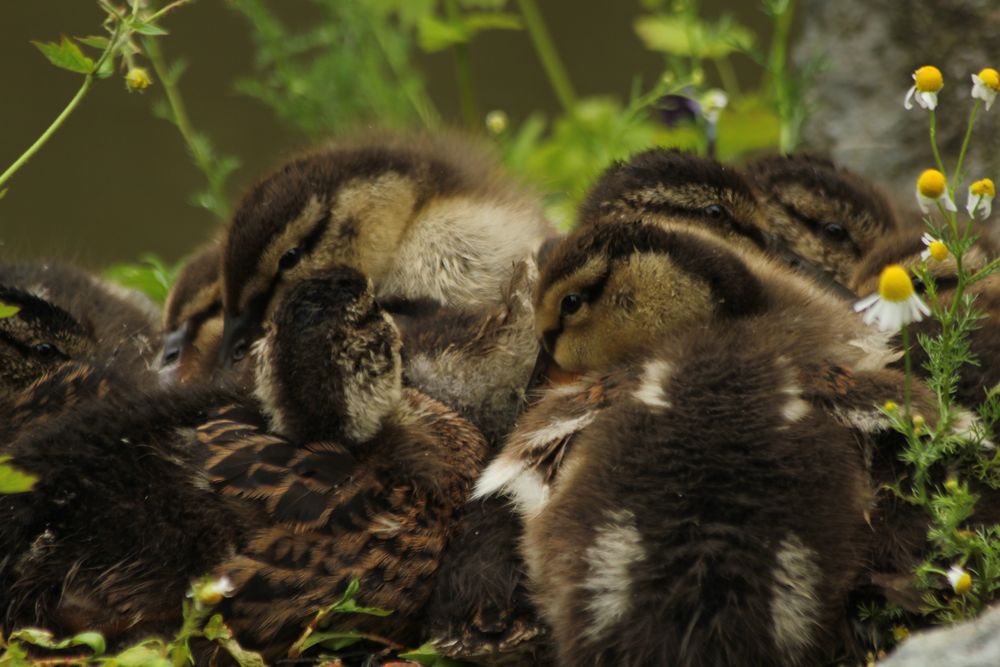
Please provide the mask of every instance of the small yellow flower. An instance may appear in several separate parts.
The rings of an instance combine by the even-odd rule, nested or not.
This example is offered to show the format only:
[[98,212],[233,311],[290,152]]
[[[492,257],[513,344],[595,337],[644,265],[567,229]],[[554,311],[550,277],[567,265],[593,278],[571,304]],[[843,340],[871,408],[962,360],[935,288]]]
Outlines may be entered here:
[[916,70],[913,74],[914,85],[909,90],[904,100],[904,107],[908,110],[913,108],[912,101],[914,97],[922,108],[933,110],[937,107],[937,94],[943,87],[943,76],[938,68],[931,66],[925,66]]
[[193,597],[197,606],[201,607],[204,606],[210,607],[219,604],[223,598],[231,595],[234,589],[234,587],[227,575],[216,579],[204,579],[194,583],[187,597]]
[[984,219],[990,216],[992,209],[992,202],[996,194],[996,189],[993,181],[989,178],[985,178],[970,184],[967,205],[967,210],[970,216],[974,216],[976,211],[980,212],[982,218]]
[[856,312],[867,310],[863,318],[864,324],[870,324],[877,319],[879,329],[883,331],[897,331],[903,326],[911,322],[918,322],[931,313],[926,305],[915,293],[912,282],[905,268],[899,265],[890,265],[884,269],[880,277],[879,292],[857,302],[854,307]]
[[912,423],[914,430],[914,432],[918,433],[923,430],[926,423],[924,417],[919,414],[915,414],[912,418]]
[[926,260],[932,257],[937,261],[944,261],[948,255],[948,250],[944,243],[927,232],[920,238],[927,248],[921,254],[921,259]]
[[134,90],[141,91],[149,87],[152,83],[149,73],[144,68],[138,67],[131,67],[125,75],[126,86],[130,91]]
[[958,210],[948,192],[946,179],[943,173],[935,169],[927,169],[920,174],[917,181],[916,194],[919,206],[924,213],[928,213],[933,205],[938,202],[948,211]]
[[952,492],[956,491],[959,487],[959,483],[957,479],[953,477],[949,477],[944,483],[944,487],[947,491]]
[[898,404],[891,400],[887,400],[883,405],[883,409],[888,413],[894,413],[898,408]]
[[967,540],[972,540],[975,536],[975,532],[971,530],[967,529],[960,529],[956,530],[956,534],[959,538]]
[[977,74],[972,75],[973,86],[972,93],[972,97],[983,100],[987,111],[989,111],[1000,90],[1000,74],[996,69],[990,68],[985,68]]
[[954,591],[960,595],[968,593],[972,585],[972,580],[971,576],[964,568],[957,566],[952,566],[947,575],[948,580]]
[[907,639],[910,635],[910,631],[906,627],[897,625],[892,627],[892,632],[894,640],[898,643],[903,641]]
[[489,132],[496,135],[503,133],[507,129],[509,122],[507,114],[501,110],[493,110],[488,113],[485,118],[485,124]]

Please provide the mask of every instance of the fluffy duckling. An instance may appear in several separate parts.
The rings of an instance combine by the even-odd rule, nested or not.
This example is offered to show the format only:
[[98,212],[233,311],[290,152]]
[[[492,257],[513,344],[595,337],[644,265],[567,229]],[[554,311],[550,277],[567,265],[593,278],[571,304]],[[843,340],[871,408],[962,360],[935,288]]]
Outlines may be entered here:
[[177,275],[166,301],[163,316],[163,345],[160,356],[160,379],[166,384],[211,378],[217,363],[222,336],[223,316],[220,274],[222,251],[221,242],[214,240],[195,252]]
[[609,222],[582,227],[557,248],[542,271],[535,303],[537,329],[549,354],[564,370],[584,375],[576,382],[549,390],[525,416],[477,484],[477,497],[502,492],[511,497],[525,524],[522,551],[539,610],[554,632],[561,665],[813,665],[837,646],[845,629],[847,594],[861,578],[872,538],[867,519],[875,501],[867,468],[875,435],[889,427],[874,405],[903,395],[902,376],[883,367],[894,358],[883,339],[865,328],[847,305],[756,252],[742,252],[714,234],[685,225],[668,228],[634,222]]
[[[983,402],[987,391],[1000,383],[1000,279],[1000,275],[994,274],[970,287],[967,293],[975,297],[974,307],[986,315],[969,336],[970,349],[977,360],[977,364],[963,364],[955,398],[964,406],[975,408]],[[887,235],[875,245],[859,264],[849,284],[858,295],[863,296],[877,292],[879,277],[884,266],[900,263],[910,269],[925,264],[934,278],[939,300],[947,308],[951,305],[957,283],[957,268],[953,256],[949,255],[945,260],[923,259],[920,254],[927,249],[921,238],[923,231],[919,226]],[[963,264],[967,271],[975,271],[1000,256],[1000,246],[988,236],[980,237],[964,256]],[[914,336],[911,346],[912,366],[916,373],[927,376],[925,365],[928,359],[925,351]],[[910,331],[934,337],[940,333],[940,325],[934,318],[910,325]],[[918,280],[914,286],[920,293],[927,288]]]
[[269,424],[269,431],[253,427],[235,411],[223,410],[199,430],[210,456],[206,467],[214,485],[225,495],[255,503],[264,511],[272,525],[253,532],[245,549],[216,570],[232,579],[236,590],[222,611],[242,640],[272,653],[293,641],[317,610],[338,598],[353,578],[360,581],[359,603],[395,611],[388,619],[360,615],[338,619],[338,627],[377,632],[404,644],[418,639],[419,613],[430,595],[440,558],[487,451],[484,439],[472,426],[438,402],[415,390],[403,388],[399,335],[391,317],[375,302],[372,283],[353,269],[341,267],[291,285],[259,344],[257,392]]
[[848,292],[824,270],[821,257],[810,254],[815,248],[802,244],[801,249],[810,252],[798,252],[772,225],[766,210],[758,199],[754,187],[738,170],[711,159],[673,149],[654,148],[634,155],[629,160],[613,163],[593,186],[580,210],[581,225],[640,220],[663,226],[686,224],[711,232],[744,249],[761,251],[780,260],[832,291],[846,297]]
[[859,176],[824,159],[808,155],[783,156],[773,155],[752,161],[743,168],[757,189],[771,234],[781,240],[785,246],[835,277],[840,284],[847,285],[861,258],[882,237],[898,228],[897,216],[885,195]]
[[0,383],[0,413],[7,413],[22,392],[44,375],[70,359],[89,359],[97,345],[92,335],[66,311],[25,291],[0,285],[0,303],[19,309],[14,315],[0,319]]
[[0,263],[0,285],[21,290],[62,309],[71,315],[96,343],[92,357],[95,365],[114,369],[116,373],[145,385],[155,383],[153,359],[159,346],[157,319],[159,315],[154,305],[135,291],[125,289],[73,266],[54,262],[34,263]]
[[225,364],[244,356],[282,290],[340,263],[351,266],[373,279],[378,299],[393,312],[414,313],[431,312],[437,308],[496,303],[519,261],[531,256],[552,230],[533,199],[502,177],[495,162],[474,145],[448,137],[413,139],[392,138],[344,142],[288,162],[251,188],[236,210],[226,236],[223,263],[225,327],[221,358]]

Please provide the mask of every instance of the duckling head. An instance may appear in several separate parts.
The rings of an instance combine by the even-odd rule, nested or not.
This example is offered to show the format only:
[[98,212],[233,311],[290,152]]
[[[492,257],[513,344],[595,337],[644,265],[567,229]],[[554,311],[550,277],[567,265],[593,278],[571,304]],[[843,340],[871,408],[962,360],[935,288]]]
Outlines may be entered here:
[[614,162],[602,175],[591,189],[581,209],[580,218],[582,225],[594,222],[623,222],[639,219],[656,224],[666,221],[672,226],[682,222],[704,229],[746,247],[766,248],[768,229],[751,185],[739,172],[712,159],[673,149],[654,148],[635,155],[627,161]]
[[296,441],[336,439],[352,443],[362,443],[372,438],[380,429],[385,419],[400,402],[402,388],[401,339],[392,319],[375,301],[371,281],[351,267],[335,267],[321,274],[298,282],[283,293],[273,316],[265,326],[265,336],[256,344],[257,372],[256,393],[277,432]]
[[91,333],[86,329],[66,311],[30,293],[14,288],[0,286],[0,303],[19,309],[14,315],[0,319],[0,380],[0,399],[8,400],[50,371],[67,361],[87,359],[94,351],[97,344]]
[[771,233],[792,251],[831,275],[842,284],[847,284],[858,262],[879,238],[897,228],[897,219],[890,203],[882,193],[858,176],[824,159],[807,155],[769,156],[749,163],[745,169],[757,189],[767,216]]
[[180,271],[169,293],[164,310],[162,351],[159,356],[159,372],[161,381],[165,384],[183,383],[193,379],[210,377],[217,361],[221,342],[223,323],[222,300],[219,264],[221,260],[222,249],[218,243],[212,243],[195,254]]
[[544,350],[562,370],[576,374],[605,368],[624,362],[676,331],[696,326],[724,325],[726,319],[751,315],[765,309],[768,297],[761,281],[748,267],[734,247],[712,234],[683,224],[671,229],[637,221],[629,222],[608,222],[579,228],[555,249],[541,272],[535,296],[536,329],[541,338]]

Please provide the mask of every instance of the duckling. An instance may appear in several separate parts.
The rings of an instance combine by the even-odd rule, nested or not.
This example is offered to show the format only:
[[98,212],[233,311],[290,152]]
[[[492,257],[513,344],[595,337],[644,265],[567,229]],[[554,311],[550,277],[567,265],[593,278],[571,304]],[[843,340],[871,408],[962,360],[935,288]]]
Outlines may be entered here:
[[0,286],[0,303],[19,308],[13,316],[0,319],[0,414],[7,413],[20,394],[34,382],[59,365],[70,359],[87,359],[98,345],[92,334],[66,311],[38,297],[16,288]]
[[281,291],[336,264],[348,264],[373,279],[378,299],[392,312],[432,313],[436,308],[496,303],[518,262],[531,255],[553,231],[542,216],[536,202],[500,175],[496,164],[475,145],[449,137],[427,137],[415,139],[393,138],[344,142],[292,160],[256,184],[238,205],[226,235],[222,269],[225,321],[221,360],[228,364],[245,355]]
[[222,248],[219,240],[213,240],[195,252],[178,273],[166,300],[163,316],[163,345],[160,355],[160,379],[166,384],[211,378],[218,358],[222,334],[223,316],[220,274]]
[[486,451],[481,434],[441,404],[401,385],[400,342],[391,318],[375,303],[371,284],[354,270],[342,269],[297,284],[284,298],[259,347],[258,404],[239,393],[196,385],[148,393],[129,389],[90,403],[28,430],[3,449],[18,467],[40,477],[39,486],[0,507],[1,601],[11,627],[37,623],[69,632],[95,628],[118,641],[148,633],[166,633],[178,620],[181,599],[191,579],[207,571],[232,578],[237,592],[222,608],[241,640],[274,655],[286,648],[317,609],[336,600],[353,578],[361,581],[360,601],[396,611],[390,620],[348,619],[401,639],[415,637],[418,613],[429,595],[441,550],[454,528],[453,513],[463,504]]
[[824,270],[821,256],[813,256],[813,246],[792,247],[773,225],[768,213],[759,200],[752,184],[737,170],[711,159],[673,149],[654,148],[634,155],[628,161],[613,163],[592,187],[579,212],[580,225],[609,222],[623,222],[640,219],[653,224],[672,226],[684,223],[712,232],[748,251],[756,250],[777,258],[831,291],[845,297],[849,293]]
[[388,619],[360,615],[338,619],[338,627],[375,631],[404,644],[417,639],[421,612],[433,587],[440,558],[487,450],[479,432],[441,403],[402,385],[401,341],[392,319],[375,301],[373,283],[350,267],[339,267],[295,283],[285,293],[255,351],[258,367],[256,392],[268,421],[267,431],[249,426],[247,420],[224,409],[198,431],[210,455],[205,469],[222,494],[259,504],[272,524],[251,534],[247,546],[216,570],[234,583],[235,595],[224,603],[223,614],[241,639],[269,654],[288,646],[318,609],[338,599],[352,579],[360,580],[359,604],[394,610]]
[[0,285],[20,289],[68,312],[91,336],[96,343],[93,359],[97,364],[115,368],[117,372],[145,385],[156,382],[153,359],[159,346],[157,318],[159,314],[155,306],[143,296],[97,277],[84,270],[58,262],[20,263],[0,263]]
[[[970,286],[967,293],[975,297],[974,308],[986,314],[969,336],[969,346],[978,363],[962,365],[955,397],[959,403],[970,408],[978,407],[986,399],[986,392],[1000,383],[1000,291],[1000,276],[994,274]],[[957,269],[954,258],[950,254],[943,262],[932,259],[924,261],[920,254],[927,249],[921,238],[924,230],[918,226],[887,235],[872,248],[859,264],[848,285],[859,295],[863,296],[877,292],[879,277],[883,268],[891,264],[901,264],[909,269],[925,264],[935,281],[935,288],[941,302],[946,308],[951,305],[957,284]],[[926,352],[917,341],[917,335],[938,336],[941,327],[935,318],[927,318],[921,322],[910,324],[910,331],[915,334],[911,345],[912,367],[917,374],[926,377],[929,373],[925,366],[928,360]],[[965,270],[974,272],[1000,256],[1000,246],[988,236],[982,236],[964,255],[963,262]],[[918,279],[914,287],[920,292],[924,292],[926,286]]]
[[847,285],[859,261],[880,238],[898,228],[897,217],[890,203],[884,194],[859,176],[825,159],[810,155],[801,154],[792,156],[771,155],[751,161],[743,169],[756,187],[766,216],[770,233],[781,240],[785,246],[833,276],[843,285]]
[[[535,301],[536,327],[546,351],[563,370],[581,375],[575,382],[549,389],[518,423],[502,451],[477,481],[476,498],[500,492],[510,496],[525,525],[521,550],[540,612],[553,631],[561,665],[814,665],[846,638],[846,596],[862,578],[872,539],[868,515],[877,508],[868,469],[876,436],[890,427],[875,405],[903,395],[903,376],[884,367],[895,358],[882,337],[869,331],[844,303],[771,260],[690,225],[662,226],[634,222],[600,222],[580,228],[557,247],[542,270]],[[914,400],[929,407],[931,396],[915,388]]]

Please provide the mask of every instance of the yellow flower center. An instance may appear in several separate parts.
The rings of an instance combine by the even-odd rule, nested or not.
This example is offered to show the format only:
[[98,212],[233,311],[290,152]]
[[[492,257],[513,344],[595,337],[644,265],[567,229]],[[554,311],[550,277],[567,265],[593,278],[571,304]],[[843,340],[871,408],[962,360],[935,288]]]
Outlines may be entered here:
[[994,90],[1000,91],[1000,74],[996,69],[990,68],[985,68],[978,73],[979,77],[985,85]]
[[985,178],[973,183],[970,188],[971,194],[978,196],[986,196],[991,198],[995,197],[996,193],[995,186],[992,180],[988,178]]
[[943,261],[947,258],[948,254],[947,248],[943,242],[936,240],[929,244],[928,248],[931,257],[938,261]]
[[129,89],[136,90],[143,90],[149,87],[152,82],[148,73],[144,68],[136,67],[129,70],[125,76],[126,83]]
[[906,627],[897,625],[892,627],[892,631],[895,641],[900,642],[906,639],[910,636],[910,632]]
[[954,588],[955,592],[961,595],[966,593],[971,589],[972,583],[971,575],[967,572],[963,572],[955,579]]
[[883,270],[880,277],[879,286],[879,294],[882,299],[893,302],[901,302],[905,301],[913,295],[914,291],[912,282],[906,270],[901,265],[890,265]]
[[883,408],[885,411],[890,413],[894,412],[898,409],[898,405],[892,400],[889,400],[884,403]]
[[943,88],[943,76],[939,69],[933,66],[925,66],[916,70],[913,76],[917,90],[921,92],[937,92]]
[[932,199],[938,199],[945,193],[946,185],[945,177],[943,173],[935,169],[928,169],[921,173],[918,179],[917,184],[918,192],[925,197]]

